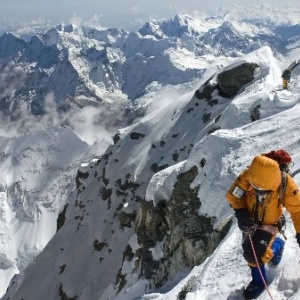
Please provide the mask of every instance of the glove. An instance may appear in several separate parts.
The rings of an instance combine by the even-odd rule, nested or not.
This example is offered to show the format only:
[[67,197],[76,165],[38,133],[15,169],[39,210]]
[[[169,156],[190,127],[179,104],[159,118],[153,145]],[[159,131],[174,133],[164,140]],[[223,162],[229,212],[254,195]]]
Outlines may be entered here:
[[[244,232],[249,230],[252,226],[254,224],[250,219],[250,215],[249,211],[245,208],[241,208],[243,209],[239,209],[235,210],[235,216],[237,219],[238,226],[240,230],[244,231]],[[299,243],[300,241],[300,233],[299,235]]]
[[300,234],[299,232],[296,236],[297,242],[300,248]]

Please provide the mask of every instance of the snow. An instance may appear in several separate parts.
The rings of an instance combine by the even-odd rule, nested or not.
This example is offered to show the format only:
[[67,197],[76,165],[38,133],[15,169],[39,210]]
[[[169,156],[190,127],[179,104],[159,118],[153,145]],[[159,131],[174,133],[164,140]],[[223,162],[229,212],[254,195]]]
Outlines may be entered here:
[[[299,138],[300,114],[300,71],[295,71],[288,91],[279,91],[281,71],[300,54],[297,48],[285,57],[279,55],[275,57],[271,48],[266,46],[241,57],[216,57],[209,55],[198,57],[191,52],[183,49],[177,52],[173,48],[155,57],[149,56],[147,62],[142,54],[135,59],[140,64],[135,66],[136,78],[143,74],[139,68],[144,63],[148,75],[156,74],[159,64],[171,69],[175,85],[162,86],[168,80],[153,84],[149,88],[149,93],[141,99],[148,104],[146,116],[128,127],[120,129],[121,139],[114,145],[99,141],[89,145],[80,138],[80,134],[67,127],[55,126],[30,134],[7,138],[0,137],[0,294],[3,300],[16,300],[21,299],[40,300],[47,294],[48,299],[58,299],[58,288],[61,284],[69,298],[77,296],[78,300],[178,299],[180,293],[185,294],[185,299],[202,300],[240,299],[243,287],[251,280],[249,270],[242,256],[241,235],[235,220],[229,232],[216,250],[200,265],[188,270],[184,267],[160,289],[153,290],[148,280],[139,277],[137,257],[131,260],[127,258],[140,250],[139,239],[134,227],[122,225],[119,217],[121,213],[132,214],[139,209],[138,196],[155,206],[162,200],[170,200],[178,176],[196,166],[199,172],[191,184],[191,188],[199,187],[198,194],[201,204],[198,214],[213,217],[215,229],[226,219],[231,217],[233,212],[225,198],[225,194],[235,178],[251,161],[256,154],[282,148],[290,152],[294,160],[293,173],[300,170]],[[277,270],[267,270],[271,279],[270,292],[274,299],[300,299],[299,247],[294,239],[295,234],[290,218],[287,213],[286,243],[283,261]],[[252,62],[259,65],[253,81],[231,100],[213,93],[219,104],[212,106],[194,97],[194,92],[207,81],[216,82],[217,73],[225,69],[230,69],[245,62]],[[182,73],[176,73],[178,68],[188,73],[194,67],[207,69],[202,73],[194,71],[195,80],[183,86],[178,79]],[[155,261],[160,262],[164,254],[164,239],[149,249]],[[74,67],[88,73],[88,66],[77,56],[79,48],[70,50]],[[147,49],[156,40],[152,37],[145,37],[141,47],[146,57],[161,48]],[[69,205],[64,226],[56,233],[56,220],[65,205]],[[129,194],[123,195],[122,187],[124,183],[137,185]],[[260,104],[260,119],[252,122],[250,114]],[[254,35],[254,28],[239,27],[236,23],[235,30]],[[72,29],[64,35],[70,35],[74,43],[80,45],[81,41]],[[87,177],[83,184],[74,178],[78,171]],[[53,31],[48,33],[49,43],[54,43],[57,35]],[[137,34],[132,34],[130,41],[136,44],[139,40]],[[104,191],[111,192],[114,198],[105,200]],[[202,121],[204,112],[212,114],[207,122]],[[170,34],[178,33],[178,28],[170,28],[165,23]],[[174,21],[177,25],[186,19],[177,16]],[[194,28],[208,32],[198,24],[193,23]],[[152,171],[155,166],[167,166],[161,170]],[[123,288],[119,291],[119,281],[125,280]],[[295,180],[300,185],[300,174],[296,173]],[[141,134],[137,139],[131,137],[133,133]],[[265,292],[259,299],[269,299]],[[221,128],[210,133],[217,125]],[[134,50],[128,48],[128,56]],[[87,113],[94,117],[88,108]]]
[[[199,212],[202,214],[217,217],[216,225],[227,217],[231,215],[232,211],[225,199],[224,194],[234,179],[251,161],[254,155],[266,152],[272,149],[287,148],[297,163],[298,151],[298,138],[296,133],[299,129],[299,122],[300,96],[298,90],[298,81],[295,77],[289,91],[281,91],[275,92],[271,91],[278,83],[274,79],[280,77],[280,70],[276,61],[267,47],[247,56],[245,60],[259,63],[261,67],[257,79],[258,83],[252,84],[247,91],[233,100],[231,105],[237,107],[236,115],[243,115],[249,106],[258,99],[257,92],[268,94],[268,102],[262,111],[263,119],[253,123],[237,126],[237,120],[226,116],[226,110],[223,114],[228,129],[218,130],[195,146],[188,160],[157,173],[153,176],[148,186],[146,199],[168,199],[174,183],[174,170],[184,168],[185,163],[187,169],[194,165],[204,155],[207,161],[216,161],[210,168],[205,170],[206,174],[199,174],[192,186],[201,185],[199,198],[204,200]],[[188,276],[167,293],[154,293],[140,298],[143,299],[176,299],[179,291],[186,286],[190,286],[185,299],[218,300],[241,295],[241,290],[250,280],[250,273],[241,253],[241,234],[235,224],[226,238],[211,257],[206,260],[202,265],[194,268]],[[288,235],[282,267],[273,275],[274,279],[270,286],[270,291],[274,299],[297,299],[300,295],[298,291],[300,285],[298,268],[293,267],[299,264],[299,248],[294,239],[294,230],[289,220],[287,231]],[[268,299],[268,295],[264,293],[259,299]],[[296,163],[294,167],[297,171],[300,165]],[[220,158],[216,160],[216,152]]]
[[[294,78],[289,91],[280,91],[276,92],[270,91],[273,82],[270,78],[278,78],[279,70],[277,63],[273,60],[265,59],[266,65],[270,66],[269,73],[259,86],[252,85],[247,92],[248,97],[237,97],[232,101],[232,105],[236,105],[238,114],[249,106],[249,102],[255,100],[256,95],[252,94],[254,88],[265,92],[269,91],[269,107],[273,104],[273,109],[267,108],[263,113],[265,118],[256,122],[248,124],[234,128],[218,130],[195,147],[189,159],[186,163],[190,166],[205,153],[207,161],[215,158],[215,151],[221,159],[217,159],[211,170],[205,169],[207,176],[200,175],[195,180],[194,186],[201,182],[202,187],[199,196],[200,200],[205,198],[205,204],[201,206],[199,213],[218,217],[220,221],[231,215],[232,211],[224,198],[224,193],[237,175],[250,163],[252,158],[258,153],[263,153],[273,149],[287,149],[294,158],[295,164],[294,169],[298,170],[300,166],[298,162],[299,152],[298,148],[299,142],[297,131],[299,130],[299,121],[300,97],[297,78]],[[228,299],[240,299],[243,288],[250,280],[250,271],[242,257],[241,240],[241,234],[235,222],[231,230],[215,252],[201,265],[193,268],[189,275],[167,293],[155,293],[143,296],[139,299],[176,299],[181,290],[188,287],[185,299],[217,300]],[[298,299],[300,294],[299,265],[299,258],[300,250],[294,238],[295,232],[288,214],[288,223],[286,231],[287,237],[283,260],[280,267],[276,271],[272,269],[267,270],[272,281],[269,287],[273,299]],[[256,53],[250,57],[254,62],[261,55],[270,56],[266,53],[270,50],[265,49]],[[257,299],[269,299],[267,292]],[[167,173],[167,169],[157,174],[152,178],[161,177],[160,173]],[[297,174],[295,180],[300,184],[300,178]],[[172,178],[173,166],[169,171]],[[230,120],[236,123],[236,118]],[[166,190],[165,186],[159,189]],[[156,193],[160,193],[158,187]],[[279,107],[282,111],[278,112]]]
[[81,161],[92,154],[86,143],[79,139],[77,135],[68,127],[62,128],[53,126],[33,134],[28,134],[17,137],[0,139],[0,175],[1,188],[0,197],[0,288],[1,294],[5,291],[11,278],[25,268],[43,249],[56,232],[56,219],[74,188],[74,178]]
[[156,206],[156,202],[158,202],[161,200],[166,199],[170,199],[170,197],[172,193],[174,185],[177,181],[177,177],[180,173],[180,171],[185,162],[181,162],[162,171],[155,174],[154,175],[149,183],[146,191],[146,195],[145,197],[146,201],[153,201],[154,206]]
[[[242,238],[241,233],[235,224],[215,252],[201,265],[193,268],[189,275],[186,277],[170,291],[163,294],[155,293],[141,297],[142,300],[149,299],[163,300],[170,299],[176,299],[177,295],[185,286],[189,286],[188,292],[185,299],[213,300],[238,299],[242,299],[241,293],[244,287],[251,280],[250,271],[243,259],[241,246]],[[280,266],[276,269],[272,269],[267,266],[267,271],[269,274],[269,279],[273,281],[269,286],[269,290],[274,300],[285,299],[295,300],[300,296],[299,285],[300,271],[298,267],[300,251],[298,246],[295,241],[293,227],[289,218],[286,231],[287,239],[285,244],[284,255]],[[257,299],[265,300],[270,299],[266,291]]]
[[[230,101],[219,98],[219,109],[223,112],[219,122],[222,128],[207,136],[201,132],[208,126],[198,123],[185,112],[194,100],[187,95],[179,101],[171,101],[155,109],[144,118],[122,132],[123,138],[107,166],[106,174],[118,174],[117,178],[132,171],[134,182],[141,182],[149,180],[145,194],[146,200],[156,203],[162,199],[169,199],[177,176],[200,162],[203,157],[208,162],[192,183],[192,188],[201,185],[198,196],[203,201],[198,214],[216,217],[215,227],[232,215],[232,211],[224,197],[225,193],[236,176],[248,165],[255,154],[265,152],[275,148],[284,148],[291,153],[295,161],[295,171],[299,168],[298,140],[300,99],[297,84],[293,83],[289,91],[272,91],[277,85],[274,79],[280,77],[280,69],[276,60],[267,46],[226,67],[231,68],[245,61],[257,63],[260,67],[252,84],[248,85],[244,91]],[[63,237],[73,230],[73,221],[68,222],[51,241],[35,262],[42,270],[51,270],[52,266],[66,264],[71,271],[69,278],[64,275],[64,291],[69,295],[74,295],[74,281],[77,289],[81,290],[80,299],[96,299],[95,290],[102,288],[100,299],[112,298],[113,290],[110,281],[116,269],[104,261],[120,261],[119,245],[129,243],[134,251],[139,248],[137,237],[131,229],[127,229],[120,235],[109,238],[109,231],[118,229],[112,224],[103,226],[100,220],[109,220],[113,212],[106,210],[104,202],[101,206],[102,216],[93,208],[89,213],[91,218],[84,221],[84,229],[78,236],[70,235],[67,243]],[[186,299],[199,299],[216,300],[239,296],[242,289],[250,279],[249,270],[241,255],[241,235],[235,223],[229,233],[214,253],[201,265],[193,268],[186,276],[182,275],[166,287],[151,294],[143,296],[143,292],[146,282],[137,278],[133,270],[135,261],[124,261],[122,265],[122,274],[132,274],[125,277],[128,282],[125,289],[113,299],[132,299],[136,297],[143,299],[175,299],[181,290],[186,288]],[[298,262],[296,258],[300,251],[293,236],[295,235],[289,218],[285,254],[280,270],[275,272],[273,281],[270,285],[270,291],[275,299],[296,299],[298,295],[298,269],[290,267]],[[173,149],[174,145],[168,145],[168,136],[180,132],[180,138],[177,142],[180,149],[187,139],[195,144],[187,158],[149,177],[149,172],[144,172],[152,162],[157,160],[150,155],[153,143],[158,148],[161,140],[165,140],[164,153],[168,154],[168,148]],[[104,258],[102,270],[106,274],[106,278],[92,284],[91,279],[97,277],[97,270],[93,268],[96,253],[90,252],[90,260],[80,262],[79,253],[86,253],[86,245],[94,240],[86,226],[93,228],[98,225],[91,222],[97,219],[99,223],[97,236],[99,241],[107,241],[109,248],[101,254]],[[262,119],[255,122],[249,121],[249,111],[257,102],[261,103],[261,111]],[[155,260],[159,260],[163,254],[163,241],[150,249]],[[32,265],[25,269],[23,280],[27,277],[36,282],[36,268]],[[51,272],[39,271],[39,277],[44,275],[49,290],[54,288]],[[146,136],[136,143],[125,138],[134,131]],[[60,253],[56,245],[69,250],[60,263],[55,262],[55,257]],[[26,259],[36,253],[20,247],[20,255]],[[134,209],[133,203],[127,201],[123,208],[127,213]],[[113,165],[113,156],[122,161],[122,168]],[[16,295],[27,295],[25,286],[16,290]],[[98,187],[89,187],[89,197],[93,198],[92,193],[98,193]],[[86,172],[92,164],[81,163],[82,172]],[[41,295],[42,289],[38,290],[32,298],[37,300]],[[84,282],[77,272],[86,273]],[[69,244],[80,252],[70,252]],[[268,299],[264,293],[259,299]],[[236,117],[232,118],[233,108]],[[76,242],[85,239],[86,243]],[[75,265],[70,262],[79,260]],[[8,265],[8,259],[2,259]],[[88,178],[91,185],[93,179]],[[294,178],[299,181],[299,175]],[[57,162],[64,162],[66,158]],[[50,296],[55,297],[51,291]],[[45,257],[49,257],[46,263]]]
[[153,259],[158,261],[165,256],[164,255],[164,254],[162,250],[163,248],[163,244],[165,243],[161,242],[158,242],[155,247],[156,248],[150,248],[149,250],[151,251],[153,258]]

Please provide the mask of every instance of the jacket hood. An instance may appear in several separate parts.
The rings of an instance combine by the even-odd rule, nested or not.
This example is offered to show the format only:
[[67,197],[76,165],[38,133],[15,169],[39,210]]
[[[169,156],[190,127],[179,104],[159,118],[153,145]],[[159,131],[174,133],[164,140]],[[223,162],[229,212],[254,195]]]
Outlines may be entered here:
[[254,184],[259,187],[263,189],[270,190],[274,191],[278,189],[281,183],[281,172],[278,163],[272,159],[262,155],[257,155],[253,160],[248,170],[248,176],[249,182]]

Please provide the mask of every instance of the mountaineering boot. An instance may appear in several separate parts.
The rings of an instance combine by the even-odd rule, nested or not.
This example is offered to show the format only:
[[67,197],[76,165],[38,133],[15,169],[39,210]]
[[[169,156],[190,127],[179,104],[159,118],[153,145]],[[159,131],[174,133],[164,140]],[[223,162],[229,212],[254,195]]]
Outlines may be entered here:
[[274,254],[273,258],[270,260],[269,265],[271,267],[276,268],[279,264],[282,258],[282,256],[284,248],[284,243],[285,243],[281,238],[277,237],[276,237],[272,246],[272,250]]
[[[251,267],[251,272],[252,280],[248,285],[243,293],[244,298],[248,300],[257,298],[263,293],[265,289],[265,285],[260,273],[259,268],[257,267]],[[265,281],[267,283],[265,266],[263,264],[260,268],[263,277]]]
[[255,284],[253,280],[248,284],[248,285],[244,292],[243,293],[244,299],[249,300],[258,298],[264,291],[265,290],[265,286],[259,286]]

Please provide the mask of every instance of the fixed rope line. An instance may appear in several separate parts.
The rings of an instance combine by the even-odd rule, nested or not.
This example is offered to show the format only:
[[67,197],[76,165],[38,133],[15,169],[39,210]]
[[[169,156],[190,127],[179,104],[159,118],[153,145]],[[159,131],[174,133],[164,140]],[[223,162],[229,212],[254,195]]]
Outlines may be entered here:
[[268,293],[270,297],[270,299],[274,300],[270,292],[267,284],[260,268],[257,257],[253,243],[252,238],[250,232],[248,233],[250,242],[253,252],[256,263],[257,266],[263,282]]

